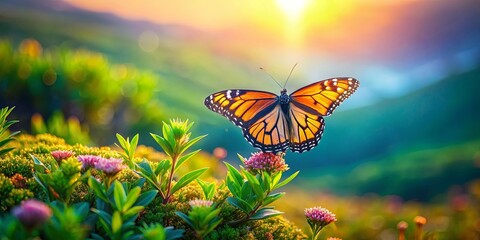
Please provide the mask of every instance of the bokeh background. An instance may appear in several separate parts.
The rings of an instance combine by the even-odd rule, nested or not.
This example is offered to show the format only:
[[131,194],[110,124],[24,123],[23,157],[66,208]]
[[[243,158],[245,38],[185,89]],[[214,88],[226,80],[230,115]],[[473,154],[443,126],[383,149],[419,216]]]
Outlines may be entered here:
[[[21,120],[15,127],[25,132],[51,132],[67,139],[71,143],[79,142],[91,145],[114,145],[116,132],[128,137],[140,132],[140,143],[154,146],[148,132],[160,132],[162,121],[178,117],[195,121],[194,134],[209,134],[201,144],[204,151],[215,156],[218,162],[227,161],[239,164],[236,153],[247,156],[255,150],[243,139],[241,130],[222,117],[203,107],[203,98],[216,91],[239,88],[263,90],[279,93],[281,89],[260,67],[283,83],[294,65],[298,63],[287,85],[289,93],[309,83],[330,77],[349,76],[359,79],[361,85],[357,92],[344,102],[333,115],[326,118],[326,128],[320,145],[306,153],[299,154],[288,152],[286,158],[291,169],[302,171],[294,183],[293,194],[284,202],[285,208],[294,208],[299,200],[333,209],[343,218],[350,218],[351,224],[330,231],[345,236],[361,234],[378,239],[391,239],[394,234],[396,222],[406,217],[410,222],[415,215],[424,215],[431,220],[426,229],[444,239],[452,238],[480,239],[479,200],[480,192],[480,3],[475,0],[410,0],[388,1],[361,0],[333,1],[305,0],[184,1],[46,0],[1,0],[0,6],[0,107],[16,106],[11,118]],[[302,225],[301,213],[286,215]]]

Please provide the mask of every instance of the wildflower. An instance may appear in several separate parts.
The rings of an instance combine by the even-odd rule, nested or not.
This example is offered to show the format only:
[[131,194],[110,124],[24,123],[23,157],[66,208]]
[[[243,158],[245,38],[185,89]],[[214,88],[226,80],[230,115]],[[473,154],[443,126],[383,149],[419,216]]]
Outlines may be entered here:
[[400,221],[397,225],[397,228],[399,232],[399,240],[405,240],[405,232],[408,227],[408,223],[404,221]]
[[54,150],[56,151],[52,151],[51,154],[57,162],[58,163],[62,162],[61,161],[66,159],[74,155],[74,153],[73,151],[63,150]]
[[318,236],[321,229],[322,229],[329,224],[333,222],[337,221],[335,214],[334,214],[327,209],[326,208],[318,207],[314,207],[312,208],[307,208],[304,212],[308,223],[312,231],[313,235],[312,239],[317,239]]
[[416,225],[415,235],[414,239],[417,240],[422,239],[422,231],[423,225],[425,225],[427,221],[427,219],[425,217],[421,216],[417,216],[414,218],[414,222]]
[[12,211],[12,215],[16,217],[28,230],[32,230],[42,224],[46,222],[52,215],[52,210],[44,203],[40,201],[33,199],[22,201],[21,205],[15,207]]
[[11,177],[11,181],[15,188],[27,188],[27,179],[20,174],[18,173],[15,174],[15,175]]
[[124,165],[122,165],[123,161],[122,159],[112,158],[108,159],[104,158],[99,158],[94,167],[98,170],[99,170],[103,172],[108,176],[114,176],[124,168]]
[[252,154],[252,156],[244,162],[247,170],[252,173],[256,174],[262,172],[266,172],[272,174],[279,172],[283,172],[288,170],[288,166],[285,162],[281,155],[276,155],[272,153],[257,152],[257,153]]
[[95,165],[100,159],[104,159],[102,157],[93,155],[81,155],[76,158],[82,163],[82,169],[87,169],[93,167],[95,167]]
[[213,201],[209,200],[206,200],[197,199],[189,201],[189,203],[192,208],[199,207],[211,207],[213,205]]

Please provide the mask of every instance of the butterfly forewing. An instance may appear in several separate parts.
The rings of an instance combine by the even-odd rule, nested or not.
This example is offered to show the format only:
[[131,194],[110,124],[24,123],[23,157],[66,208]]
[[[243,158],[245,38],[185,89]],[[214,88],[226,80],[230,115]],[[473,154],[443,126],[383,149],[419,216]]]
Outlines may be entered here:
[[252,119],[256,117],[259,112],[275,104],[277,95],[272,93],[262,91],[240,90],[225,90],[212,94],[206,98],[204,103],[209,109],[226,117],[236,125],[242,127],[246,126]]
[[297,105],[305,111],[323,116],[327,116],[333,113],[336,107],[353,93],[359,87],[359,82],[353,78],[332,78],[326,80],[320,81],[301,88],[291,94],[290,96],[292,103],[297,103]]
[[236,125],[242,128],[244,136],[253,146],[259,148],[263,151],[268,152],[274,152],[285,151],[288,146],[288,125],[285,116],[281,110],[277,99],[278,95],[271,93],[262,91],[242,90],[227,90],[215,93],[209,96],[205,100],[205,105],[210,109],[226,117]]

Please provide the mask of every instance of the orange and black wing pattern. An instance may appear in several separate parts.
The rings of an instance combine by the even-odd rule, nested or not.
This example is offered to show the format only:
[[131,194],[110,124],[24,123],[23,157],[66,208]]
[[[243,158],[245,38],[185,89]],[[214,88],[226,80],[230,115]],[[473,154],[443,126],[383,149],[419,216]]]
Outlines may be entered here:
[[358,88],[359,83],[356,79],[350,78],[332,78],[311,84],[296,91],[290,95],[289,111],[290,133],[290,149],[295,152],[302,152],[307,151],[318,145],[323,133],[325,124],[322,116],[327,116],[333,113],[334,109],[354,92]]
[[282,111],[278,101],[278,96],[272,93],[263,91],[245,90],[225,90],[213,94],[207,97],[204,103],[209,109],[224,116],[242,129],[245,138],[255,147],[260,149],[265,152],[275,152],[284,151],[288,148],[289,142],[289,127],[286,116]]
[[301,88],[290,94],[291,102],[304,110],[313,114],[317,114],[323,116],[327,116],[332,114],[336,107],[352,94],[354,93],[359,86],[359,81],[353,78],[331,78],[329,79],[320,81]]

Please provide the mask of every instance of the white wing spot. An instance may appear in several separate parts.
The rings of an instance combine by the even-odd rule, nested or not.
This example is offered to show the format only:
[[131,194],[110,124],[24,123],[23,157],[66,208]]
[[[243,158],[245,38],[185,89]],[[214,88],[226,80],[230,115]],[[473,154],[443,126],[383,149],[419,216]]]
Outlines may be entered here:
[[226,94],[227,98],[228,99],[232,99],[231,94],[231,90],[227,90]]

